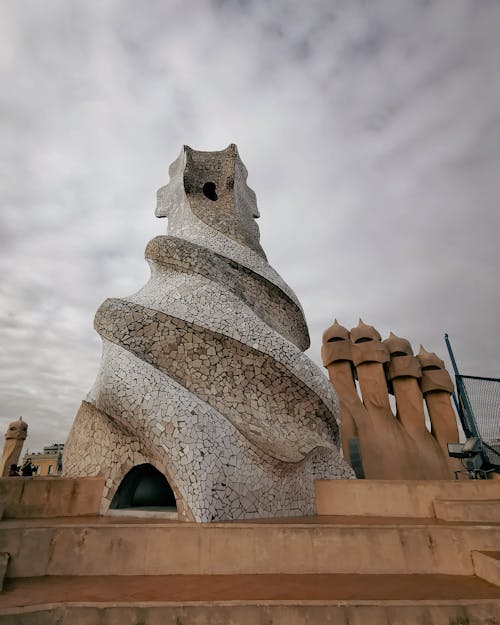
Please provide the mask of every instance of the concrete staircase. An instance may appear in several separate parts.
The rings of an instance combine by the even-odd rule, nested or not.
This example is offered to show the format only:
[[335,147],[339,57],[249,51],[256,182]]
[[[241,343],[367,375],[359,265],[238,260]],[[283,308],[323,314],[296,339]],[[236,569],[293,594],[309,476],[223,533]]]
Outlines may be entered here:
[[[184,625],[316,625],[387,625],[444,624],[449,625],[500,624],[500,517],[494,515],[500,482],[459,486],[428,483],[348,481],[317,483],[318,516],[311,518],[205,524],[194,524],[150,518],[83,516],[32,518],[4,518],[0,523],[0,553],[9,554],[3,591],[0,595],[0,623],[51,625],[157,625],[161,624]],[[458,516],[460,508],[465,518],[442,519],[442,514]],[[480,494],[483,508],[476,506]]]

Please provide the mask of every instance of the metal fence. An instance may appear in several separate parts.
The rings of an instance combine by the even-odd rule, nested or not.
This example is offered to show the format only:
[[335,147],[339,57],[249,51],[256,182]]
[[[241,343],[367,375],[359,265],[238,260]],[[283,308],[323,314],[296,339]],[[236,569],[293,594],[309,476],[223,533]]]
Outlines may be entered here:
[[460,416],[464,432],[467,437],[479,437],[483,443],[483,456],[493,467],[500,468],[500,379],[471,376],[456,374],[456,382]]

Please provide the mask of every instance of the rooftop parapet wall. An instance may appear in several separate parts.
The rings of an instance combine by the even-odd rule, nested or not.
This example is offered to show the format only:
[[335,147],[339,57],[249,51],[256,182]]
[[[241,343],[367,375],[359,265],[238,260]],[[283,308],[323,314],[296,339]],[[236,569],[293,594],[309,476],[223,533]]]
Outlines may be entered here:
[[470,480],[464,481],[448,480],[366,480],[350,482],[335,480],[319,480],[315,482],[317,510],[318,515],[382,517],[436,518],[435,501],[456,501],[466,508],[466,501],[500,500],[500,480]]
[[35,477],[12,477],[10,478],[0,478],[0,505],[4,506],[3,519],[64,517],[94,515],[99,514],[104,482],[102,477],[67,479],[56,477],[51,478]]

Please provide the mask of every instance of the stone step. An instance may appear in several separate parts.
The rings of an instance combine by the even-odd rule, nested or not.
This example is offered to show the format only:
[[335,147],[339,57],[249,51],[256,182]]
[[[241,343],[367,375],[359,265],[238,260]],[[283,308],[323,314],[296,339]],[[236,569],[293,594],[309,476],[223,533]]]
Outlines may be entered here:
[[9,520],[0,522],[0,550],[11,554],[7,572],[8,578],[57,575],[275,574],[323,573],[362,574],[441,574],[474,575],[471,551],[495,551],[500,543],[500,525],[447,524],[436,520],[407,520],[343,518],[341,523],[333,517],[316,517],[300,521],[195,524],[163,521],[152,519],[120,519],[108,517],[82,517],[61,519]]
[[446,521],[457,521],[480,522],[500,522],[500,499],[488,499],[466,500],[461,499],[451,500],[438,499],[434,501],[434,507],[436,518]]
[[2,591],[3,586],[5,577],[6,575],[8,562],[9,560],[9,553],[5,552],[0,552],[0,591]]
[[147,577],[44,577],[7,580],[4,591],[0,596],[0,623],[20,623],[42,625],[102,625],[112,623],[123,625],[173,625],[235,623],[239,625],[260,625],[267,622],[276,625],[363,625],[394,625],[413,625],[418,622],[428,625],[497,622],[500,617],[500,588],[475,577],[443,575],[308,575],[297,575],[165,576]]
[[472,551],[472,558],[476,576],[480,577],[490,583],[500,586],[500,551],[493,551],[489,552],[481,551]]

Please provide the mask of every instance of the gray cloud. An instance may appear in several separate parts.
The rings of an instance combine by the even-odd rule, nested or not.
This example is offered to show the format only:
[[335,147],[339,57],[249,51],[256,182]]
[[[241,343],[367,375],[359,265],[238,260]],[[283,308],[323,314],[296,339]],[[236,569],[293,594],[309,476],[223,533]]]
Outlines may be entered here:
[[260,203],[262,242],[270,261],[295,289],[304,306],[312,337],[311,357],[319,362],[321,333],[334,317],[351,327],[360,315],[383,333],[393,330],[445,356],[442,334],[449,331],[463,372],[497,376],[500,339],[497,332],[499,240],[498,175],[500,164],[500,80],[498,76],[500,5],[486,0],[435,1],[309,2],[157,2],[55,0],[48,5],[31,0],[20,3],[8,0],[0,5],[0,272],[0,386],[2,427],[21,413],[30,424],[30,449],[65,438],[78,406],[95,378],[101,346],[91,326],[94,312],[104,298],[134,293],[149,276],[142,254],[147,241],[166,227],[153,216],[156,189],[166,182],[168,166],[184,143],[198,149],[219,149],[236,141]]

